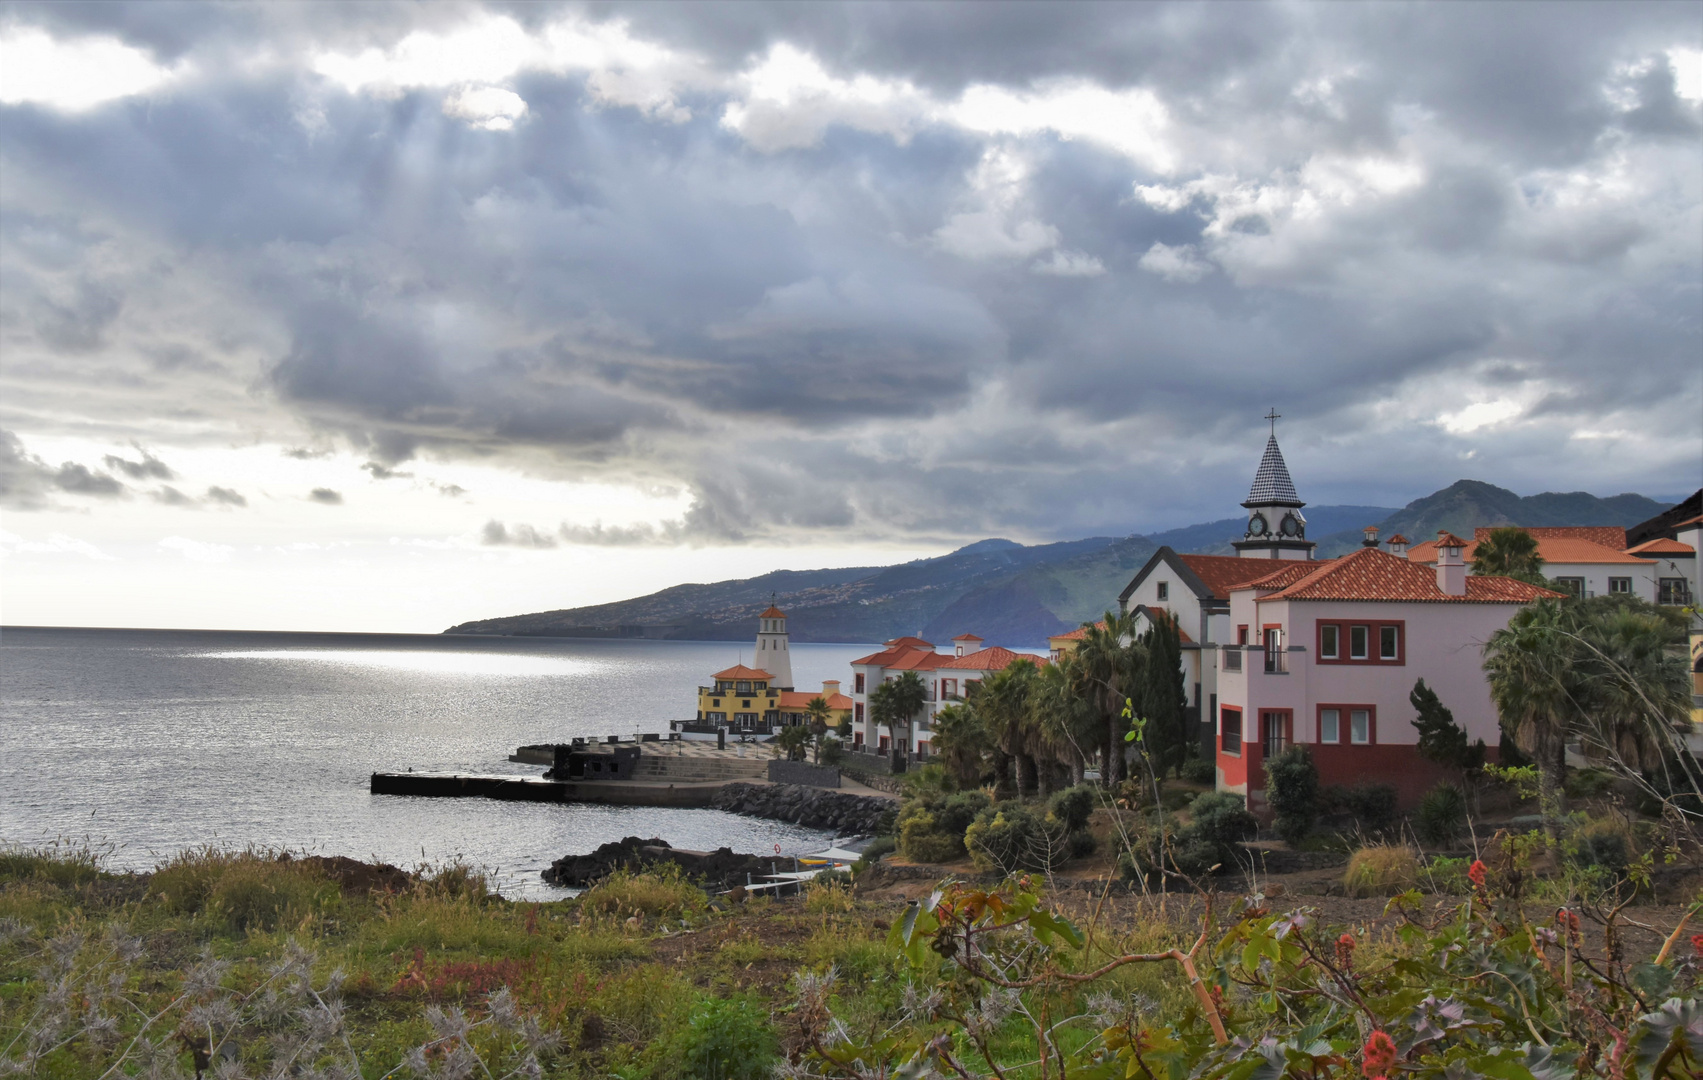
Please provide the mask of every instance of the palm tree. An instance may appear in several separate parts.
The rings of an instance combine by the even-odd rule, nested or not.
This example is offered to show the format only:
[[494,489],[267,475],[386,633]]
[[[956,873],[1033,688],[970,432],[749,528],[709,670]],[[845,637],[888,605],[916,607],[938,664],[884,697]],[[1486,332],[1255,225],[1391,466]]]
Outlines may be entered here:
[[1509,577],[1542,586],[1548,584],[1541,572],[1545,560],[1538,554],[1538,543],[1526,529],[1515,527],[1501,527],[1493,530],[1486,539],[1477,543],[1471,567],[1475,575]]
[[1090,702],[1100,720],[1100,749],[1103,761],[1102,782],[1109,787],[1117,787],[1125,778],[1123,707],[1135,682],[1139,667],[1139,654],[1134,648],[1133,617],[1108,614],[1100,625],[1085,625],[1086,633],[1073,658],[1072,670],[1074,690],[1083,700]]
[[1036,737],[1036,749],[1044,760],[1041,767],[1044,791],[1054,786],[1054,774],[1068,774],[1068,784],[1081,783],[1087,758],[1100,750],[1100,719],[1090,703],[1076,694],[1068,656],[1060,662],[1039,668],[1030,701],[1032,730]]
[[933,719],[933,745],[947,770],[963,789],[979,786],[988,771],[993,748],[985,725],[978,711],[969,703],[961,702],[942,707]]
[[1575,666],[1578,619],[1575,611],[1558,600],[1539,600],[1516,613],[1506,628],[1496,631],[1486,645],[1484,666],[1502,726],[1522,752],[1534,759],[1540,779],[1540,812],[1551,838],[1556,837],[1565,799],[1563,787],[1566,743],[1580,716],[1579,703],[1584,691],[1584,672]]
[[825,698],[819,695],[807,703],[805,708],[810,731],[814,739],[813,763],[819,764],[823,740],[827,733],[831,710]]
[[902,771],[904,760],[909,757],[912,738],[912,729],[917,716],[923,709],[928,699],[927,687],[914,671],[905,671],[885,685],[891,687],[891,702],[894,720],[903,727],[904,735],[902,741],[898,738],[899,728],[895,726],[895,772]]
[[1036,761],[1031,700],[1037,673],[1036,665],[1026,660],[1018,660],[984,680],[974,698],[974,706],[983,719],[991,739],[998,750],[996,757],[996,795],[1007,798],[1011,793],[1011,765],[1016,764],[1016,795],[1032,795],[1039,787],[1039,772]]

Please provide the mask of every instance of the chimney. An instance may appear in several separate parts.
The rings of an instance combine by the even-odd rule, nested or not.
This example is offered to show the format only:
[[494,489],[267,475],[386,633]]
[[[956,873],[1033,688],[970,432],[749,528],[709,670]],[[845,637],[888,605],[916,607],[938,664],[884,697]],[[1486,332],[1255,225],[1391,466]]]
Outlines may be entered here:
[[1438,532],[1437,546],[1436,579],[1439,590],[1450,596],[1465,596],[1467,591],[1466,582],[1467,570],[1462,558],[1465,541],[1443,529]]
[[1409,544],[1405,536],[1398,533],[1394,535],[1386,542],[1390,553],[1399,557],[1406,558]]
[[1369,526],[1364,528],[1363,532],[1364,536],[1363,543],[1363,547],[1370,549],[1376,549],[1380,546],[1378,537],[1379,531],[1378,526]]
[[822,684],[822,697],[825,699],[831,699],[840,693],[841,680],[824,680]]
[[974,654],[982,650],[983,639],[973,634],[958,635],[953,639],[955,650],[955,656],[960,657]]

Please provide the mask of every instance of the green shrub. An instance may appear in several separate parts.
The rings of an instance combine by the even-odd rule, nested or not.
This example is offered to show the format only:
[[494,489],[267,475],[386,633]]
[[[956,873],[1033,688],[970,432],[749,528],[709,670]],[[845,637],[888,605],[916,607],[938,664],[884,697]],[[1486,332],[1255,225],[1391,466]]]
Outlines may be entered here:
[[1471,885],[1467,872],[1473,859],[1467,858],[1452,858],[1439,855],[1428,862],[1422,875],[1431,892],[1442,894],[1464,894],[1470,890]]
[[1444,846],[1454,841],[1464,829],[1467,816],[1467,805],[1465,795],[1459,787],[1451,783],[1441,782],[1424,795],[1414,816],[1414,827],[1421,840],[1431,845]]
[[1268,801],[1275,815],[1275,827],[1280,837],[1292,847],[1296,847],[1311,832],[1318,817],[1319,789],[1319,774],[1307,747],[1295,745],[1265,763]]
[[1198,784],[1216,784],[1217,770],[1214,762],[1204,758],[1192,758],[1182,764],[1180,771],[1181,778],[1188,782]]
[[1010,800],[984,809],[966,832],[965,844],[975,865],[985,872],[1012,873],[1021,870],[1046,871],[1068,858],[1066,830],[1058,824],[1042,818],[1018,801]]
[[744,998],[724,999],[705,996],[693,1008],[685,1027],[674,1039],[680,1071],[672,1074],[699,1080],[766,1080],[779,1058],[779,1040],[769,1018],[769,1009],[759,1002]]
[[828,737],[823,740],[820,755],[820,763],[824,766],[837,766],[842,762],[844,755],[843,743],[839,738]]
[[1050,814],[1072,832],[1085,829],[1098,803],[1098,793],[1093,785],[1081,784],[1060,791],[1053,796],[1049,804]]
[[1605,770],[1594,768],[1567,769],[1564,781],[1565,794],[1570,798],[1585,799],[1600,796],[1609,790],[1616,781],[1613,774]]
[[1258,829],[1258,820],[1247,810],[1242,797],[1228,792],[1213,791],[1200,794],[1190,806],[1191,823],[1176,833],[1172,843],[1172,857],[1178,869],[1187,874],[1198,875],[1235,861],[1237,842],[1254,838]]
[[317,867],[294,860],[287,854],[255,848],[237,851],[202,848],[179,853],[153,873],[147,890],[173,911],[193,915],[205,913],[220,918],[235,930],[270,929],[333,909],[341,900],[341,890]]
[[1376,845],[1359,849],[1351,856],[1342,881],[1350,894],[1357,897],[1394,895],[1414,887],[1418,880],[1419,864],[1415,853],[1409,847],[1394,845]]
[[1375,835],[1391,831],[1397,822],[1398,793],[1392,785],[1363,782],[1349,787],[1329,786],[1321,790],[1321,804],[1328,813],[1344,813],[1352,817],[1360,831],[1369,835]]
[[1617,875],[1624,873],[1633,858],[1635,845],[1628,829],[1620,822],[1612,818],[1600,818],[1585,821],[1570,832],[1564,847],[1569,861],[1580,867],[1599,867]]
[[1069,834],[1066,847],[1068,855],[1071,859],[1084,858],[1093,854],[1097,849],[1098,841],[1092,832],[1086,829],[1082,829]]
[[941,830],[934,815],[923,810],[906,817],[901,827],[898,848],[905,858],[921,863],[938,863],[951,861],[963,855],[965,850],[961,836],[955,837]]

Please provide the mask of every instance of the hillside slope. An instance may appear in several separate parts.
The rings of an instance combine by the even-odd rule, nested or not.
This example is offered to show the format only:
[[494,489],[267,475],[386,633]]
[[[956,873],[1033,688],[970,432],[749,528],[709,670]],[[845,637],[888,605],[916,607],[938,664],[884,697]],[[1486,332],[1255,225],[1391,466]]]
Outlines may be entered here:
[[[1035,648],[1050,635],[1102,616],[1141,565],[1163,544],[1184,552],[1227,553],[1244,528],[1243,518],[1231,518],[1146,536],[1110,537],[1028,546],[1002,539],[983,540],[943,556],[891,566],[774,572],[752,578],[705,584],[685,584],[617,603],[474,621],[453,626],[445,633],[528,636],[644,637],[683,640],[740,640],[751,636],[757,615],[773,601],[787,611],[792,639],[802,642],[877,642],[912,633],[943,644],[956,634],[974,631],[991,644]],[[1307,507],[1309,534],[1319,542],[1319,557],[1335,556],[1360,545],[1364,526],[1376,522],[1385,538],[1399,531],[1416,541],[1434,536],[1439,528],[1468,536],[1475,525],[1634,525],[1662,511],[1666,504],[1630,493],[1604,499],[1580,492],[1522,496],[1480,481],[1463,480],[1397,510],[1368,506]]]

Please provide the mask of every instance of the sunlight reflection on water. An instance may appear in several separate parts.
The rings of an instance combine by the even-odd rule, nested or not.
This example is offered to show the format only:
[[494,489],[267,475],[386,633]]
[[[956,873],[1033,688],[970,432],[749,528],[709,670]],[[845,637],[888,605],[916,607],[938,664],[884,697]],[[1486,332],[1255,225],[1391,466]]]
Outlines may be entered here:
[[235,650],[197,654],[203,659],[220,659],[304,661],[428,674],[516,677],[559,677],[592,674],[608,666],[592,659],[414,651],[280,649],[276,650]]

